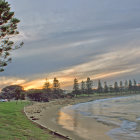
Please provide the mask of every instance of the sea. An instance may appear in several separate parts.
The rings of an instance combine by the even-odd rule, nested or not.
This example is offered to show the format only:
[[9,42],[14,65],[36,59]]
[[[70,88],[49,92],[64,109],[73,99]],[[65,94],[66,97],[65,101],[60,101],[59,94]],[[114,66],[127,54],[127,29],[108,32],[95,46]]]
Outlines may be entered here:
[[110,139],[115,140],[140,140],[140,95],[130,95],[132,96],[118,97],[111,98],[105,99],[101,99],[88,102],[84,103],[80,103],[75,105],[71,105],[64,107],[60,110],[58,121],[59,125],[61,125],[63,128],[73,132],[73,133],[86,140],[94,140],[95,133],[96,134],[97,134],[96,138],[98,139],[98,136],[100,140],[100,138],[103,134],[102,132],[103,126],[109,128],[105,133]]

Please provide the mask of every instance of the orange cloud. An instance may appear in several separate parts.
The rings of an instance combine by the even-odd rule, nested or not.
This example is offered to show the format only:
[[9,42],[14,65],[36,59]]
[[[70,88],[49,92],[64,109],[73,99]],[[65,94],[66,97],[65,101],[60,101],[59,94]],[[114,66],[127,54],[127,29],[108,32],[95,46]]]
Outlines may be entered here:
[[[36,79],[28,81],[29,77],[26,77],[26,79],[22,78],[6,77],[0,77],[0,82],[1,80],[0,87],[1,88],[5,87],[4,86],[17,84],[23,86],[25,90],[32,89],[32,88],[41,89],[46,81],[45,78],[48,78],[49,82],[52,83],[54,77],[57,77],[60,82],[61,86],[61,88],[65,88],[65,89],[72,86],[73,85],[73,81],[75,77],[78,78],[78,79],[80,83],[83,79],[85,81],[87,77],[89,77],[93,80],[107,78],[116,76],[114,77],[116,77],[119,75],[124,75],[129,73],[138,72],[140,67],[140,64],[126,65],[129,61],[132,61],[138,58],[139,58],[140,53],[140,49],[133,49],[128,52],[127,50],[122,50],[117,52],[113,52],[104,54],[101,55],[96,58],[91,59],[91,61],[74,66],[68,68],[57,72],[47,74],[39,75],[34,75],[40,77],[38,79],[33,76],[29,78],[32,79]],[[134,57],[129,57],[132,56]],[[47,77],[45,76],[48,75]]]
[[45,83],[45,79],[36,79],[38,80],[34,80],[20,85],[23,86],[25,90],[32,89],[41,89],[42,88],[44,83]]
[[[119,75],[126,73],[128,73],[134,71],[134,69],[129,69],[127,70],[118,71],[114,72],[104,73],[92,75],[90,77],[92,80],[101,79],[109,77],[111,77]],[[21,84],[24,88],[25,90],[32,89],[41,89],[43,86],[46,80],[44,79],[36,79],[38,80],[34,80],[23,84]],[[73,85],[73,81],[75,77],[72,75],[67,76],[63,75],[58,75],[57,73],[57,77],[61,77],[57,79],[60,81],[61,87],[61,88],[65,88],[69,87]],[[78,77],[77,77],[79,80],[79,82],[86,80],[87,77],[82,78]],[[53,83],[53,79],[51,78],[47,80],[52,84]]]

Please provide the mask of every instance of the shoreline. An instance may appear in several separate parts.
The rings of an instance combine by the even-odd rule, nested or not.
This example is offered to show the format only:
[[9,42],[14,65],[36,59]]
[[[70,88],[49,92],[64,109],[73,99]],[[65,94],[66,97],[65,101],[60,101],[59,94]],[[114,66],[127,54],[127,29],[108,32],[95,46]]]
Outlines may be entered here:
[[[57,120],[58,114],[61,108],[65,106],[72,105],[76,104],[81,103],[87,102],[95,100],[109,98],[117,97],[121,97],[133,95],[135,94],[127,94],[125,95],[113,95],[97,96],[81,97],[70,99],[58,99],[45,103],[40,103],[36,102],[32,105],[28,106],[24,108],[24,112],[28,119],[29,119],[38,125],[39,125],[44,128],[48,130],[54,135],[59,136],[59,138],[66,139],[71,139],[82,140],[82,138],[75,134],[71,131],[65,129],[57,123]],[[102,134],[104,134],[104,140],[113,140],[107,135],[106,134],[108,130],[112,129],[113,128],[109,126],[107,127],[103,125],[102,128],[103,126]],[[95,121],[95,126],[99,126],[98,125]]]
[[51,128],[47,128],[47,126],[45,126],[34,121],[30,118],[28,116],[25,110],[25,106],[23,110],[22,111],[22,112],[27,118],[28,119],[35,125],[41,129],[45,130],[50,134],[57,137],[57,138],[62,139],[66,139],[64,140],[69,139],[67,140],[71,139],[69,138],[68,137],[56,132],[55,131],[50,129]]

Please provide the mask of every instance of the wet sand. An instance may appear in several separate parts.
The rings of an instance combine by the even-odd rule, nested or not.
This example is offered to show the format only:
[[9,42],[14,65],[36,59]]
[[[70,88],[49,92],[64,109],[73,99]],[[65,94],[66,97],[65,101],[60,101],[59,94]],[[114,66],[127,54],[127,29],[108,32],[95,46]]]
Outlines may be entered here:
[[[45,103],[40,103],[34,102],[33,105],[27,106],[24,110],[26,114],[29,119],[46,128],[50,130],[58,133],[62,135],[67,137],[67,136],[71,139],[79,140],[83,140],[85,139],[84,137],[86,134],[86,132],[81,133],[83,134],[83,135],[79,137],[77,134],[72,131],[66,129],[57,123],[58,122],[59,112],[62,107],[69,105],[73,105],[79,103],[91,101],[99,99],[114,97],[115,96],[91,96],[89,97],[85,97],[70,99],[59,99]],[[111,127],[113,126],[105,125],[104,124],[97,122],[96,119],[93,123],[95,127],[95,131],[93,131],[94,135],[94,140],[112,140],[106,133],[113,128]],[[103,129],[100,129],[101,128]]]

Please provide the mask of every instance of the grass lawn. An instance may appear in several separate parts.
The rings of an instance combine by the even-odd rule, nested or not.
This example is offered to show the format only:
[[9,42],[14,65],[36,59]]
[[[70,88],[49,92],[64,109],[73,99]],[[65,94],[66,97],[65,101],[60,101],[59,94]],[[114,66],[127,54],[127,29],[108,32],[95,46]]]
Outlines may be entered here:
[[53,136],[46,131],[48,130],[44,130],[40,128],[27,119],[25,115],[22,113],[23,107],[29,103],[26,102],[22,102],[24,103],[18,102],[18,104],[17,105],[16,102],[0,102],[0,140],[57,140],[59,139]]

